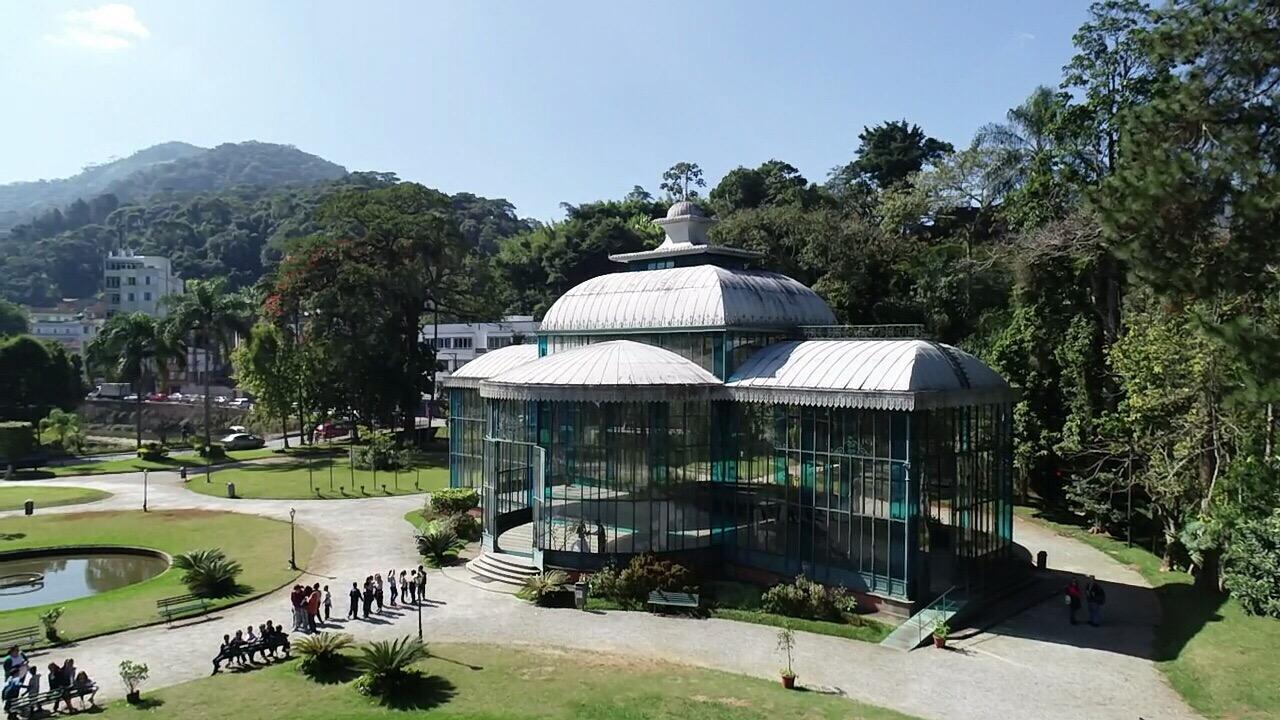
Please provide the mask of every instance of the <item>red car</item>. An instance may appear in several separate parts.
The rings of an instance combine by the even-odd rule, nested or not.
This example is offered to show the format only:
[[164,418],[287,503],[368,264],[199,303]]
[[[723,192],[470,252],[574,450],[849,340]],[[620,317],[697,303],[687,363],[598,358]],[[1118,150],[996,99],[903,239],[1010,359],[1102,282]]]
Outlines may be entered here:
[[147,395],[146,398],[147,401],[156,402],[166,402],[168,399],[168,394],[159,392],[154,392]]
[[349,429],[346,425],[341,423],[325,422],[316,426],[315,433],[316,437],[323,439],[328,439],[345,436],[349,433]]

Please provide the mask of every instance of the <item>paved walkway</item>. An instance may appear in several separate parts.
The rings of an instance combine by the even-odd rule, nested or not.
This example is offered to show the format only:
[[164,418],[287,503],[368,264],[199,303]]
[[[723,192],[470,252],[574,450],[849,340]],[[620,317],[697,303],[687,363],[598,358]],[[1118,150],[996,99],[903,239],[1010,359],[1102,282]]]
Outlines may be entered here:
[[[1052,567],[1074,572],[1092,572],[1110,584],[1109,625],[1103,629],[1068,625],[1060,598],[1055,597],[988,631],[958,642],[956,651],[921,650],[907,654],[866,643],[799,633],[795,665],[802,684],[821,687],[924,718],[975,720],[997,717],[1037,720],[1177,720],[1197,717],[1167,685],[1150,658],[1154,597],[1137,576],[1096,550],[1018,520],[1014,535],[1032,551],[1047,549]],[[635,612],[584,613],[537,608],[505,594],[483,590],[467,582],[464,567],[432,572],[427,591],[433,606],[422,611],[424,634],[428,641],[543,645],[564,648],[569,669],[575,649],[647,656],[774,679],[780,660],[774,648],[775,629],[728,621],[661,617]],[[153,473],[149,504],[154,508],[201,508],[238,511],[285,519],[291,506],[297,509],[297,521],[320,541],[308,571],[330,585],[339,615],[345,616],[345,588],[364,575],[418,564],[408,525],[401,516],[422,501],[418,496],[334,501],[225,500],[188,492],[169,473]],[[147,687],[156,688],[208,675],[210,659],[224,632],[269,619],[288,621],[287,590],[217,614],[214,620],[175,628],[151,627],[83,642],[58,654],[73,656],[101,682],[107,697],[123,693],[113,670],[124,657],[148,663],[153,673]],[[67,506],[41,512],[131,509],[141,507],[139,474],[42,481],[38,484],[92,487],[115,493],[113,498],[82,508]],[[387,638],[417,632],[415,614],[392,610],[376,620],[332,623],[360,639]],[[13,513],[3,513],[0,525],[13,523]]]

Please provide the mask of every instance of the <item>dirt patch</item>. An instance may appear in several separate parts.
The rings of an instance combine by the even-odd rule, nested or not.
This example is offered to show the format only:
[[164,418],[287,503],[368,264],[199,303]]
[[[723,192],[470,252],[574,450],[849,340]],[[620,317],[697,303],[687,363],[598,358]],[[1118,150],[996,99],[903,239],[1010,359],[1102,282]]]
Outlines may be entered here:
[[729,697],[712,698],[704,695],[693,695],[690,699],[698,702],[738,708],[747,707],[751,707],[752,703],[745,699]]
[[529,653],[559,660],[572,660],[576,666],[607,668],[624,668],[633,672],[661,672],[682,667],[678,664],[645,657],[627,656],[619,654],[541,646],[525,648]]

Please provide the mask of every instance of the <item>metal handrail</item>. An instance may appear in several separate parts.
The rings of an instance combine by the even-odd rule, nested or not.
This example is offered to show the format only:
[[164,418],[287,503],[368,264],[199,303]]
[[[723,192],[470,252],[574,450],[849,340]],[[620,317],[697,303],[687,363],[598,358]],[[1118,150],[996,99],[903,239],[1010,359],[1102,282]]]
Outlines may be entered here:
[[885,324],[883,325],[816,325],[800,326],[799,330],[806,339],[918,339],[926,337],[924,324]]
[[949,597],[951,593],[958,590],[958,586],[951,586],[945,591],[930,603],[916,615],[918,635],[917,645],[924,642],[925,634],[924,629],[926,624],[925,619],[931,616],[941,618],[943,613],[948,610]]

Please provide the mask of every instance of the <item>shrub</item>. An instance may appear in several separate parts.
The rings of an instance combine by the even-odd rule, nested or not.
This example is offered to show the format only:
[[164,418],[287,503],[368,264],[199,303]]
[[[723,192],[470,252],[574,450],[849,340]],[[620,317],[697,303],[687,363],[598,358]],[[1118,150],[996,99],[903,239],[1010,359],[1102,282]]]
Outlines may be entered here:
[[427,505],[427,510],[442,515],[452,515],[464,513],[478,506],[479,498],[477,491],[472,488],[447,488],[432,493]]
[[588,577],[587,582],[590,596],[605,598],[624,604],[630,600],[622,597],[620,572],[614,563],[610,562],[602,568]]
[[365,470],[387,470],[404,469],[407,465],[407,454],[403,449],[399,448],[392,434],[385,431],[380,431],[370,435],[366,444],[355,449],[354,453],[355,463],[358,468]]
[[138,692],[142,684],[149,676],[149,669],[147,665],[142,663],[137,663],[130,660],[123,660],[119,666],[119,674],[124,685],[126,686],[128,693],[132,694]]
[[1224,584],[1231,594],[1249,614],[1280,618],[1280,510],[1276,510],[1267,518],[1245,520],[1232,531],[1232,541],[1228,546],[1223,565]]
[[431,559],[436,566],[444,564],[447,555],[460,549],[464,545],[451,529],[438,523],[432,523],[425,531],[416,537],[417,546],[420,554]]
[[1,421],[0,426],[0,458],[4,458],[6,462],[11,463],[30,454],[35,445],[35,432],[34,427],[30,422],[12,421]]
[[363,694],[387,700],[398,694],[417,674],[410,669],[413,664],[430,656],[426,646],[415,637],[406,636],[392,641],[375,641],[362,648],[355,661],[356,666],[363,674],[355,683],[356,690]]
[[226,451],[224,446],[220,444],[214,443],[204,447],[201,442],[196,449],[201,457],[212,459],[222,459],[226,457]]
[[856,601],[843,587],[822,585],[798,575],[792,583],[776,585],[765,592],[761,598],[761,609],[769,613],[807,619],[839,621],[843,619],[845,614],[856,611]]
[[651,554],[644,554],[633,557],[626,568],[619,574],[617,600],[621,602],[644,603],[650,593],[656,590],[687,592],[697,592],[697,586],[692,572],[675,562],[661,559]]
[[237,577],[243,570],[238,562],[227,558],[220,548],[192,551],[174,556],[173,566],[184,571],[182,581],[191,593],[201,597],[210,598],[228,597],[237,593]]
[[568,580],[567,574],[559,570],[551,570],[534,575],[526,579],[525,584],[517,594],[520,598],[543,606],[548,605],[557,594],[564,591]]
[[480,540],[482,533],[482,527],[479,520],[466,513],[458,513],[438,518],[434,521],[435,525],[449,529],[456,535],[459,540],[466,542],[472,542]]
[[169,452],[168,448],[163,444],[152,441],[144,443],[141,447],[137,449],[137,457],[143,460],[157,461],[167,456]]
[[40,615],[40,620],[43,626],[47,640],[52,643],[59,642],[59,636],[57,628],[58,621],[65,611],[65,607],[56,607],[48,610]]
[[323,632],[318,634],[304,637],[293,644],[293,648],[302,658],[299,667],[302,672],[310,676],[342,665],[346,660],[341,651],[353,646],[354,642],[350,634]]

